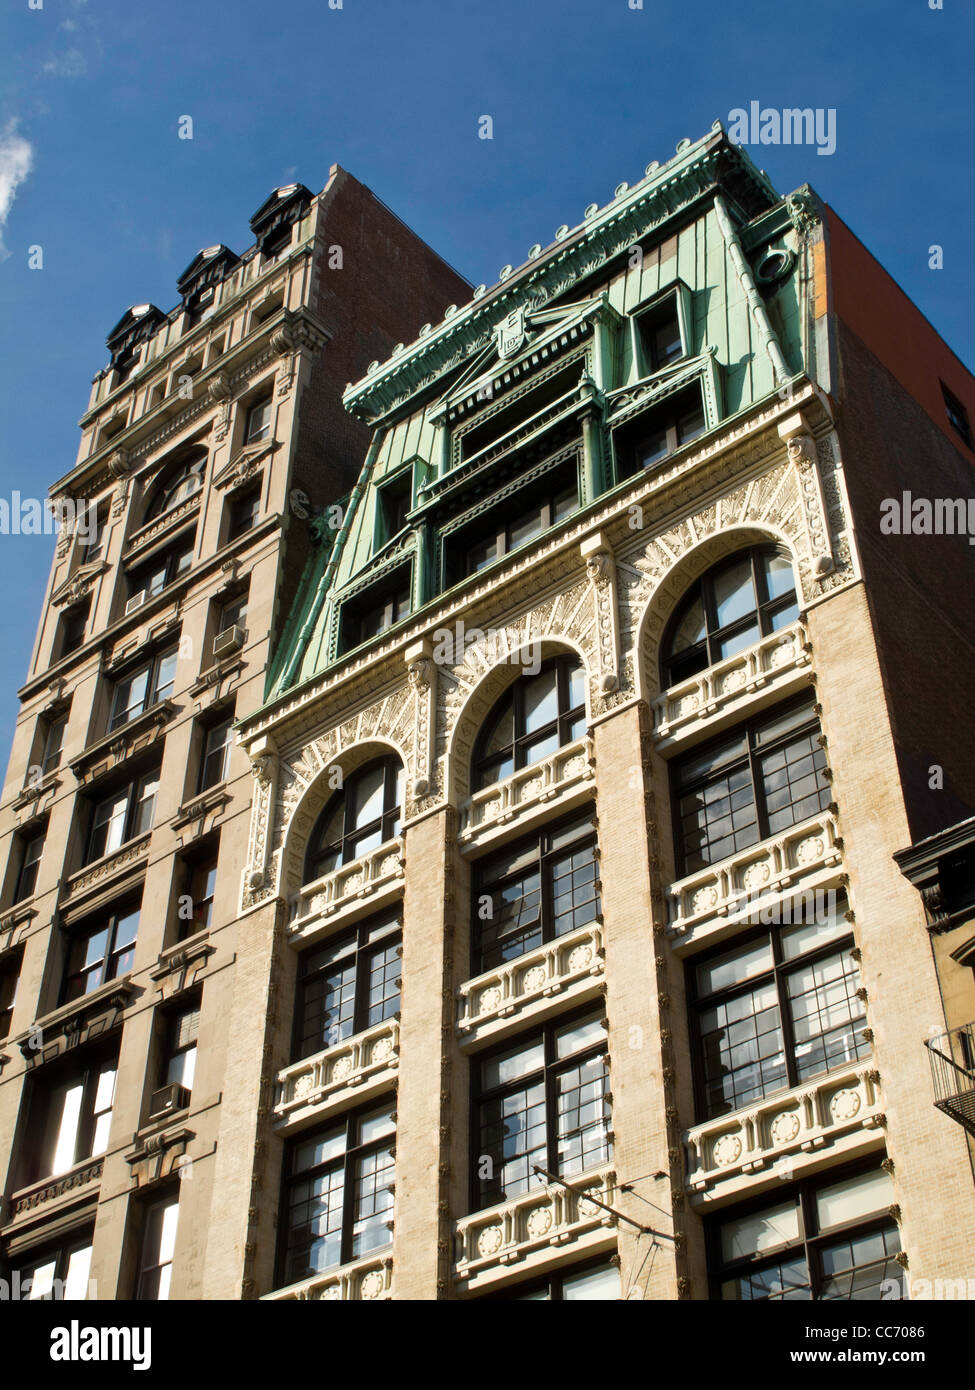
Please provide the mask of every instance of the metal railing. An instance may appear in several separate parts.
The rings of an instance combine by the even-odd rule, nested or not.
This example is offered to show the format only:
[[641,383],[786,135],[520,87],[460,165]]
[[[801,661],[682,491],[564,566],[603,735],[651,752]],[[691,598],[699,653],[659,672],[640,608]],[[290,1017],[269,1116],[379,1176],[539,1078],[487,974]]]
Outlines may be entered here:
[[975,1135],[975,1021],[926,1040],[932,1072],[936,1107],[961,1124],[970,1134]]

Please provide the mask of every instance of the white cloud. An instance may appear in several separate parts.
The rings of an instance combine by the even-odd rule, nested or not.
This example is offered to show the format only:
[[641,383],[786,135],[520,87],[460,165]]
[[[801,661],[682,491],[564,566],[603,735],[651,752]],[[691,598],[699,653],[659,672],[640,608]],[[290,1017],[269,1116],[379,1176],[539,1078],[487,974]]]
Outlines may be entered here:
[[70,48],[47,59],[42,65],[42,72],[50,76],[70,78],[84,75],[87,71],[87,60],[84,53],[79,48]]
[[3,245],[3,232],[18,188],[30,172],[33,160],[33,148],[28,140],[17,134],[16,121],[12,119],[0,132],[0,259],[6,259],[10,254]]

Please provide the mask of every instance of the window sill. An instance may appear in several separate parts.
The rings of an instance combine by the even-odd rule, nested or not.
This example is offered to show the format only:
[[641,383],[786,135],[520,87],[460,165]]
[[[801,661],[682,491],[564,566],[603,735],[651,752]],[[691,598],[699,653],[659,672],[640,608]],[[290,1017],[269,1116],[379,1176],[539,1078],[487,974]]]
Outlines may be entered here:
[[353,920],[367,911],[371,912],[399,897],[403,884],[405,862],[402,839],[398,837],[386,841],[365,855],[342,866],[298,891],[295,904],[296,915],[289,924],[289,935],[293,944],[309,942],[326,928],[331,930],[340,922]]
[[87,784],[136,753],[144,750],[160,737],[165,726],[177,712],[177,706],[172,699],[168,698],[156,703],[126,723],[120,725],[89,746],[81,757],[71,763],[71,770],[80,784]]
[[273,1110],[276,1132],[283,1135],[292,1133],[349,1105],[363,1102],[387,1089],[394,1083],[399,1064],[399,1023],[396,1017],[384,1021],[310,1057],[290,1065],[278,1072],[276,1101]]
[[800,1167],[820,1161],[827,1149],[831,1157],[882,1144],[883,1111],[878,1075],[869,1059],[861,1059],[788,1089],[783,1089],[738,1110],[694,1126],[683,1135],[687,1156],[687,1190],[693,1202],[709,1206],[782,1182],[782,1164],[788,1165],[788,1177],[799,1176]]
[[20,1226],[42,1209],[45,1219],[54,1211],[73,1204],[80,1199],[90,1199],[96,1191],[103,1172],[104,1158],[99,1156],[77,1163],[65,1173],[45,1178],[11,1194],[9,1199],[10,1221],[2,1230],[5,1235],[14,1227]]
[[461,827],[458,838],[461,847],[478,846],[524,830],[525,825],[541,817],[549,817],[556,806],[560,808],[590,796],[594,777],[591,741],[586,737],[566,745],[539,762],[518,770],[506,778],[475,793],[460,805]]
[[664,756],[713,735],[739,719],[807,684],[809,679],[810,649],[805,629],[799,621],[778,632],[768,635],[752,646],[671,687],[652,700],[653,738],[658,751]]
[[380,1252],[263,1295],[264,1301],[359,1301],[386,1300],[393,1297],[393,1275],[391,1254]]
[[148,831],[143,835],[127,842],[111,853],[93,861],[67,879],[65,896],[74,900],[89,888],[101,886],[104,880],[131,868],[134,863],[148,855],[152,832]]
[[29,1071],[92,1039],[105,1035],[117,1026],[135,988],[129,973],[103,984],[89,993],[37,1018],[28,1032],[9,1040],[10,1044],[18,1046]]

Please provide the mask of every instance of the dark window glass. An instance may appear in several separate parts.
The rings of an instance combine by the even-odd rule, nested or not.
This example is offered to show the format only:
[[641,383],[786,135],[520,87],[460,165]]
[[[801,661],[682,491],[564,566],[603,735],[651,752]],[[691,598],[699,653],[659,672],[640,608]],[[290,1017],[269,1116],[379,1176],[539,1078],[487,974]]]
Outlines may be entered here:
[[232,498],[229,505],[229,517],[228,542],[235,540],[253,529],[259,519],[261,496],[259,487],[248,490]]
[[830,789],[823,775],[826,762],[812,700],[805,697],[800,704],[789,704],[703,746],[672,764],[681,877],[719,861],[824,809],[830,804]]
[[161,1301],[169,1299],[173,1258],[178,1220],[178,1207],[179,1199],[177,1190],[151,1205],[146,1209],[140,1255],[139,1273],[135,1298],[140,1301]]
[[786,552],[774,546],[765,546],[739,552],[713,568],[698,580],[683,598],[667,628],[662,645],[661,680],[667,688],[740,651],[797,620],[799,610],[791,562]]
[[346,778],[344,787],[329,799],[312,832],[305,863],[305,883],[311,882],[374,848],[399,834],[403,793],[404,774],[402,765],[396,757],[390,757],[369,763]]
[[244,593],[224,604],[219,613],[216,630],[218,635],[235,626],[246,631],[248,604],[248,594]]
[[474,1169],[474,1209],[480,1209],[528,1191],[540,1183],[535,1167],[566,1178],[606,1162],[611,1157],[610,1105],[605,1028],[599,1012],[558,1021],[474,1063],[476,1131]]
[[575,657],[560,657],[544,663],[537,675],[525,675],[518,679],[492,709],[478,737],[473,756],[473,781],[475,790],[488,786],[521,768],[537,762],[583,735],[586,729],[585,676],[583,668]]
[[752,1205],[712,1227],[712,1263],[721,1299],[736,1301],[870,1301],[903,1296],[903,1270],[895,1258],[901,1248],[898,1229],[888,1211],[892,1198],[890,1180],[880,1167],[848,1171],[797,1184],[758,1208]]
[[600,912],[595,829],[591,813],[560,826],[550,827],[476,864],[473,903],[473,936],[475,971],[488,970],[595,920]]
[[845,919],[846,899],[832,903],[825,893],[787,924],[748,938],[732,948],[709,954],[693,967],[698,1068],[700,1077],[702,1119],[733,1111],[783,1087],[794,1087],[805,1079],[847,1064],[871,1051],[863,1035],[866,1020],[863,1001],[856,995],[861,983],[852,951],[854,940]]
[[34,893],[45,841],[45,832],[40,832],[22,840],[21,858],[14,898],[14,902],[20,902],[28,898]]
[[942,382],[941,386],[949,423],[955,432],[970,450],[974,448],[970,421],[967,409],[961,402]]
[[261,252],[266,262],[273,261],[290,247],[292,236],[292,224],[285,223],[280,225],[266,235],[261,244]]
[[106,982],[124,975],[132,969],[140,915],[139,906],[131,906],[111,914],[95,923],[72,933],[62,994],[63,1004],[88,994]]
[[191,567],[195,546],[194,536],[190,534],[153,559],[130,573],[127,582],[129,595],[125,611],[130,611],[163,591]]
[[147,512],[147,520],[160,516],[172,510],[201,490],[208,457],[203,453],[175,468],[158,487]]
[[105,540],[109,513],[107,506],[101,506],[94,511],[94,533],[86,544],[82,552],[81,561],[83,565],[92,564],[101,558]]
[[400,1005],[400,924],[395,917],[369,918],[354,930],[302,955],[299,973],[295,1022],[294,1061],[308,1057],[396,1015]]
[[371,1109],[353,1112],[335,1124],[290,1142],[285,1163],[284,1219],[278,1283],[286,1286],[389,1246],[392,1241],[395,1125],[391,1103]]
[[41,775],[45,776],[56,769],[60,765],[64,736],[68,721],[68,714],[63,714],[50,721],[47,725],[45,734],[41,759]]
[[341,649],[348,651],[386,631],[409,614],[412,604],[412,577],[409,569],[400,569],[395,574],[361,593],[346,599],[341,605]]
[[59,648],[59,659],[71,654],[83,645],[87,627],[90,604],[84,603],[67,609],[61,618]]
[[114,851],[129,840],[142,834],[152,828],[155,802],[159,784],[158,768],[94,803],[91,828],[85,863],[90,862]]
[[546,414],[551,418],[557,416],[573,398],[577,399],[582,366],[582,361],[578,358],[528,391],[496,409],[489,404],[470,428],[463,430],[459,440],[460,457],[466,461],[495,445],[501,445],[506,435],[513,434],[517,438],[545,421]]
[[204,791],[223,781],[227,777],[234,719],[230,717],[214,727],[206,731],[201,769],[199,791]]
[[130,347],[120,352],[115,358],[114,365],[116,376],[116,386],[121,384],[128,380],[132,373],[139,364],[141,356],[141,347]]
[[172,648],[156,657],[116,683],[109,729],[113,730],[127,723],[158,703],[172,696],[178,659],[178,648]]
[[[571,483],[557,482],[545,493],[519,505],[517,498],[498,513],[487,525],[467,528],[462,532],[463,574],[475,574],[501,557],[534,539],[551,527],[567,519],[578,506],[578,488],[574,479]],[[519,506],[519,510],[513,511],[513,506]]]
[[380,486],[378,494],[379,506],[377,544],[381,546],[398,534],[406,526],[406,517],[411,505],[411,493],[412,481],[411,470],[407,470]]
[[671,295],[660,303],[641,313],[637,321],[646,370],[650,372],[658,371],[684,356],[678,317],[676,298]]
[[252,406],[248,409],[245,432],[245,443],[251,444],[270,438],[272,417],[272,401],[269,397]]
[[0,1042],[9,1036],[14,1006],[15,1006],[22,956],[22,952],[14,952],[0,959]]
[[636,421],[620,429],[616,436],[617,473],[621,479],[656,466],[677,450],[703,434],[707,426],[700,386],[695,384],[671,396],[650,409]]

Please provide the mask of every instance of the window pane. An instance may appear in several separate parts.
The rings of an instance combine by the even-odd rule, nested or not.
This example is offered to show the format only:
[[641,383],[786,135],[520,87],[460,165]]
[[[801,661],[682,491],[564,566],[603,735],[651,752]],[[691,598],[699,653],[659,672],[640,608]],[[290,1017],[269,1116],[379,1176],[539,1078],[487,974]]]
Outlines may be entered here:
[[696,403],[679,417],[678,424],[678,437],[681,444],[689,442],[696,438],[704,432],[705,426],[705,419],[701,403]]
[[510,547],[514,548],[541,533],[543,528],[542,524],[541,507],[535,507],[534,509],[511,523],[509,529]]
[[700,597],[696,597],[675,628],[670,650],[676,653],[703,641],[706,635],[706,628],[703,602]]
[[781,929],[779,938],[782,960],[791,960],[832,940],[850,933],[851,928],[845,917],[847,899],[833,890],[821,892],[803,894],[793,905],[793,915],[798,917],[800,904],[804,920]]
[[639,463],[641,467],[647,468],[652,466],[666,458],[669,452],[668,435],[667,427],[665,426],[654,431],[649,437],[645,439],[639,450]]
[[529,734],[536,732],[554,720],[558,714],[557,671],[553,668],[525,682],[523,689],[524,733]]
[[824,1280],[819,1299],[826,1301],[877,1301],[890,1295],[884,1286],[893,1282],[903,1288],[904,1277],[901,1267],[894,1258],[901,1248],[897,1226],[891,1225],[877,1231],[861,1234],[823,1246],[819,1252]]
[[79,1121],[84,1090],[83,1083],[64,1088],[60,1122],[58,1130],[51,1176],[57,1176],[74,1165]]
[[153,697],[156,702],[167,698],[173,693],[175,673],[178,657],[178,651],[173,651],[163,656],[159,661],[156,682]]
[[743,1301],[811,1301],[812,1295],[809,1280],[809,1272],[805,1259],[800,1256],[792,1259],[784,1258],[755,1271],[750,1271],[723,1283],[721,1292],[722,1300]]
[[568,706],[569,710],[585,705],[586,689],[585,671],[582,666],[577,664],[569,667],[568,672]]
[[796,1241],[800,1233],[799,1208],[795,1199],[780,1205],[771,1207],[724,1223],[721,1228],[721,1247],[724,1260],[729,1263]]
[[615,1268],[611,1266],[604,1268],[593,1269],[574,1275],[565,1275],[562,1279],[562,1300],[575,1301],[617,1300],[621,1297],[619,1271]]
[[29,1301],[45,1299],[49,1298],[53,1292],[56,1266],[56,1259],[51,1259],[42,1264],[35,1266],[32,1272],[30,1291],[28,1297]]
[[741,983],[755,975],[771,969],[773,962],[771,942],[767,937],[747,946],[734,949],[700,965],[697,969],[698,993],[703,996]]
[[885,1211],[892,1201],[892,1190],[890,1177],[881,1169],[873,1172],[868,1172],[821,1189],[816,1193],[815,1204],[818,1229],[823,1230]]
[[496,717],[494,724],[484,744],[484,755],[488,757],[511,746],[514,738],[514,724],[513,703],[508,702]]
[[557,1110],[558,1170],[561,1174],[582,1172],[607,1160],[610,1156],[609,1125],[608,1077],[605,1064],[605,1054],[600,1054],[586,1059],[560,1072],[555,1079],[556,1105]]
[[794,591],[795,586],[793,573],[791,564],[787,558],[777,555],[764,555],[761,560],[762,568],[769,600],[779,598]]
[[544,1047],[540,1040],[527,1046],[511,1050],[483,1062],[481,1070],[482,1089],[490,1090],[513,1081],[541,1069],[544,1063]]
[[101,1069],[98,1078],[93,1110],[95,1114],[99,1115],[111,1108],[113,1102],[116,1074],[116,1070],[114,1064]]
[[92,1246],[87,1246],[79,1250],[75,1250],[69,1257],[64,1284],[63,1295],[64,1300],[84,1300],[87,1296],[92,1250]]
[[354,1206],[355,1218],[352,1233],[351,1252],[353,1259],[388,1245],[392,1238],[394,1159],[391,1148],[384,1148],[375,1153],[364,1155],[356,1164]]
[[555,1030],[556,1055],[560,1060],[585,1049],[605,1042],[607,1034],[603,1024],[601,1014],[596,1014]]
[[751,561],[747,558],[736,562],[715,574],[713,579],[715,607],[718,627],[723,627],[745,616],[757,606],[752,577]]
[[354,779],[352,790],[352,825],[357,828],[367,824],[379,818],[382,813],[385,782],[385,768],[381,765],[363,773]]
[[716,658],[722,660],[735,655],[740,652],[745,650],[758,641],[761,635],[759,624],[756,620],[717,642]]
[[359,1121],[359,1143],[364,1144],[370,1144],[395,1133],[395,1122],[392,1107],[387,1106],[363,1116]]

